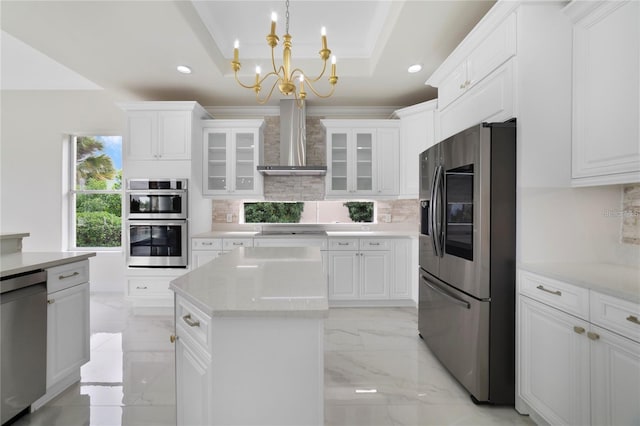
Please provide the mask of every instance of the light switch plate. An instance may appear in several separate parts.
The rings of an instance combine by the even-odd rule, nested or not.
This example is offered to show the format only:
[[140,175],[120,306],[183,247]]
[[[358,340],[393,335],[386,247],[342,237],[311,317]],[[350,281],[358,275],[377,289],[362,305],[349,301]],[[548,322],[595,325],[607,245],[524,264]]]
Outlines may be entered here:
[[226,221],[227,223],[231,223],[233,220],[233,215],[232,213],[228,213],[227,215],[226,213]]

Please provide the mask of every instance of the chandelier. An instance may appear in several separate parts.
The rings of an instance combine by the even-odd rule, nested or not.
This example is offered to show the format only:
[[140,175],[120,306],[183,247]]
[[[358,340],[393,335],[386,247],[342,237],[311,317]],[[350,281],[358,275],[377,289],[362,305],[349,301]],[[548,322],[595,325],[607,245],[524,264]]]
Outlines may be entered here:
[[[251,85],[243,84],[238,77],[238,72],[242,66],[239,60],[239,40],[234,41],[234,58],[231,63],[237,83],[241,86],[255,91],[257,102],[264,105],[271,98],[276,86],[282,94],[288,96],[293,95],[299,107],[302,107],[306,98],[305,83],[312,93],[321,98],[328,98],[333,94],[338,78],[336,74],[336,57],[331,55],[331,50],[327,49],[326,29],[322,26],[321,33],[321,49],[319,53],[322,63],[322,70],[318,76],[311,78],[300,68],[291,69],[291,41],[292,37],[289,33],[289,0],[286,0],[286,32],[284,36],[282,65],[276,67],[275,54],[275,48],[278,44],[279,39],[275,32],[277,19],[277,15],[274,11],[271,16],[271,31],[266,37],[267,43],[271,48],[272,71],[261,77],[261,68],[256,66],[255,83]],[[327,61],[331,57],[331,73],[328,79],[330,86],[329,93],[321,94],[314,88],[313,84],[319,81],[324,75],[327,68]],[[262,86],[265,81],[274,77],[273,84],[265,97],[261,97]]]

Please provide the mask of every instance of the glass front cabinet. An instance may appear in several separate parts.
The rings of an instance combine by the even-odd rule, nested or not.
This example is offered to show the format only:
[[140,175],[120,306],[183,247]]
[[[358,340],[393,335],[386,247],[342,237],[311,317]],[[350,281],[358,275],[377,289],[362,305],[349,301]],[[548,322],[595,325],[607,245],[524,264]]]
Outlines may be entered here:
[[[399,127],[396,120],[322,120],[326,128],[327,140],[327,157],[328,171],[326,181],[326,196],[351,196],[356,195],[379,196],[393,196],[398,194],[399,188]],[[369,123],[373,127],[350,127]]]
[[222,196],[226,198],[237,196],[263,196],[263,185],[262,176],[257,171],[257,167],[262,161],[263,144],[262,137],[263,120],[207,120],[204,122],[203,139],[203,194],[210,196]]

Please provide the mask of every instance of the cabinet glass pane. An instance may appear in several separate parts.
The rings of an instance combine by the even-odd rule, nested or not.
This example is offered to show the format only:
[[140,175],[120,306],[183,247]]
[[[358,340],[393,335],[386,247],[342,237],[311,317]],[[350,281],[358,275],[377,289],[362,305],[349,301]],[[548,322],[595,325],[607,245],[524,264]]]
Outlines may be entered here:
[[227,136],[226,133],[209,133],[207,143],[208,152],[207,177],[207,185],[209,190],[222,190],[226,189],[226,177],[227,173],[226,156],[226,140]]
[[373,186],[372,177],[372,168],[373,150],[372,133],[356,133],[356,187],[358,191],[367,190],[372,190]]
[[254,161],[254,133],[236,133],[236,158],[235,162],[236,176],[236,190],[253,190],[254,178],[255,170],[257,166]]
[[332,178],[331,183],[333,190],[347,191],[347,133],[337,133],[331,135],[331,170]]

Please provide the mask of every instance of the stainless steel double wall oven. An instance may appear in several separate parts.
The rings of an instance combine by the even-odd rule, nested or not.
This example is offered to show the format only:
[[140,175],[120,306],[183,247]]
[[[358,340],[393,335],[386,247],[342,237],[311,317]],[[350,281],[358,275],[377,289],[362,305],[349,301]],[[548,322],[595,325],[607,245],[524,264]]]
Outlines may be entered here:
[[132,267],[165,267],[186,268],[188,263],[187,249],[188,229],[188,179],[131,179],[127,181],[126,202],[127,226],[127,266]]
[[421,230],[419,238],[419,331],[425,342],[442,363],[470,393],[475,400],[499,404],[513,404],[515,391],[515,252],[516,124],[513,120],[505,123],[479,124],[446,139],[420,155],[420,192]]

